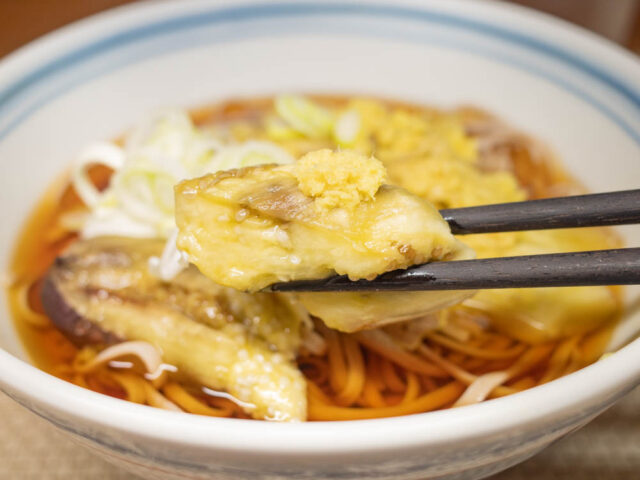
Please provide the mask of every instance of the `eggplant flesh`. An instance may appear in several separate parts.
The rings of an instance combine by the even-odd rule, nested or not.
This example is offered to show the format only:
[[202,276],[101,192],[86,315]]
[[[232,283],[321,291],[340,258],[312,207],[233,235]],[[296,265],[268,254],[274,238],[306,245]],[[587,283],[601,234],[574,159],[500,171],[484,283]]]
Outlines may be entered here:
[[300,343],[300,320],[286,296],[269,294],[248,294],[215,284],[192,266],[179,274],[170,282],[164,282],[151,274],[148,267],[149,259],[162,253],[165,241],[116,237],[99,237],[76,242],[55,261],[45,280],[42,292],[42,301],[46,312],[60,331],[77,345],[96,344],[109,344],[124,340],[140,340],[149,342],[161,351],[165,362],[176,367],[179,376],[203,386],[228,392],[242,402],[243,408],[255,418],[289,421],[304,420],[306,416],[306,384],[295,364],[295,356]]
[[[365,278],[372,279],[385,272],[431,261],[446,260],[461,254],[472,257],[472,252],[452,236],[447,224],[432,205],[400,188],[385,184],[376,189],[373,197],[350,206],[342,206],[330,209],[320,207],[319,200],[304,195],[295,176],[296,165],[275,166],[262,165],[212,174],[182,182],[176,186],[176,221],[179,231],[177,246],[189,255],[189,259],[206,275],[217,282],[240,290],[257,291],[275,282],[323,278],[335,274],[346,274],[353,280]],[[351,178],[358,174],[356,170],[344,174],[342,189],[349,189]]]

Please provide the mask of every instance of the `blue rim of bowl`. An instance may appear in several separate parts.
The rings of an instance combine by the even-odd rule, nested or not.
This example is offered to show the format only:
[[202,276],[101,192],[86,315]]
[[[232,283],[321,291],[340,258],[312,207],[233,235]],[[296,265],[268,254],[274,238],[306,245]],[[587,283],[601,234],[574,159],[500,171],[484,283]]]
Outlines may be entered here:
[[[226,8],[214,7],[203,11],[165,19],[139,27],[130,28],[102,38],[58,56],[27,72],[0,91],[0,115],[11,102],[34,86],[46,81],[53,76],[99,54],[157,36],[204,26],[268,18],[312,17],[320,15],[363,16],[418,21],[428,24],[437,24],[477,33],[513,44],[567,65],[603,85],[623,98],[640,113],[640,91],[589,61],[568,50],[523,33],[485,22],[453,14],[428,9],[374,4],[286,3],[252,4]],[[611,120],[640,146],[640,132],[603,103],[560,76],[549,74],[524,63],[492,54],[487,56],[545,79],[585,101]],[[87,79],[79,79],[72,84],[47,96],[20,113],[0,131],[0,141],[36,111],[70,88]],[[128,60],[127,65],[142,60],[139,56]],[[194,44],[186,44],[178,48],[187,48]],[[381,36],[372,32],[372,36]]]

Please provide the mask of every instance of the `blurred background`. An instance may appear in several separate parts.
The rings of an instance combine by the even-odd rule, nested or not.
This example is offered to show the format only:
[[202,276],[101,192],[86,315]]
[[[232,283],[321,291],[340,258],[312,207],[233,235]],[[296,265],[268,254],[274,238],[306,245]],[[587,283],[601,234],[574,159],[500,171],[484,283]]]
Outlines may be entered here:
[[[640,478],[640,443],[637,438],[640,425],[640,388],[586,427],[528,461],[497,476],[491,480],[621,480]],[[71,478],[86,480],[133,480],[132,476],[109,465],[55,432],[52,427],[16,405],[0,393],[0,421],[4,427],[0,437],[0,479],[67,480]],[[44,34],[73,21],[100,11],[140,0],[0,0],[0,57]],[[640,0],[511,0],[511,3],[527,6],[556,16],[586,28],[640,55]]]
[[[39,36],[75,20],[106,9],[140,0],[0,0],[0,57]],[[511,0],[512,3],[528,6],[554,15],[589,29],[640,54],[640,0]]]

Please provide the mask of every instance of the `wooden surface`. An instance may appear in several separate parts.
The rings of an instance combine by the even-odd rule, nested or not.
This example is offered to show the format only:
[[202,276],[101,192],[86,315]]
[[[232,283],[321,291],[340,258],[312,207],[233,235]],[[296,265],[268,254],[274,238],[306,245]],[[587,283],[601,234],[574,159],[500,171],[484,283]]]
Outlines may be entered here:
[[135,1],[136,0],[0,0],[0,57],[36,38],[73,21],[101,11]]
[[[44,34],[73,21],[104,10],[141,0],[0,0],[0,58],[20,46]],[[511,0],[515,3],[536,8],[573,22],[630,48],[640,54],[640,0]]]
[[[532,459],[497,476],[491,480],[620,480],[640,478],[640,388],[585,428],[554,445]],[[15,404],[0,393],[0,421],[2,425],[0,440],[0,479],[41,480],[133,480],[133,476],[106,463],[78,446],[41,419]],[[0,0],[0,57],[39,36],[79,18],[112,7],[132,2],[132,0]],[[517,3],[536,6],[573,20],[623,44],[640,53],[640,12],[636,0],[518,0]]]

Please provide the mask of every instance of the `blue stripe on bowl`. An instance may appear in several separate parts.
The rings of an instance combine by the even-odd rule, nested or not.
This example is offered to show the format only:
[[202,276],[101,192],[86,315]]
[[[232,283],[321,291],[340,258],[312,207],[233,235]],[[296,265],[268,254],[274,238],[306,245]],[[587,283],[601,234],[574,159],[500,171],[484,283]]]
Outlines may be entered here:
[[[568,65],[619,95],[640,113],[640,91],[624,80],[604,70],[588,60],[560,47],[522,33],[499,26],[451,14],[424,9],[378,5],[356,4],[347,5],[310,3],[279,3],[267,5],[250,5],[205,11],[168,19],[113,34],[59,56],[28,72],[0,92],[0,114],[5,114],[10,106],[33,87],[48,81],[57,74],[101,54],[154,37],[204,26],[219,25],[266,18],[309,17],[320,15],[365,16],[377,18],[391,18],[432,23],[474,32],[514,44]],[[544,72],[524,62],[489,54],[484,55],[546,79],[590,104],[614,122],[640,145],[640,132],[630,125],[610,108],[564,78]],[[54,99],[68,88],[82,82],[78,80],[73,84],[49,94],[22,112],[0,131],[1,140],[34,112]],[[128,59],[130,63],[150,57],[146,56]],[[173,48],[188,48],[192,43]],[[376,36],[376,32],[368,32],[372,36]],[[154,53],[161,54],[167,51],[163,50]]]

